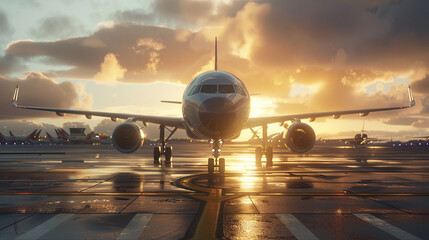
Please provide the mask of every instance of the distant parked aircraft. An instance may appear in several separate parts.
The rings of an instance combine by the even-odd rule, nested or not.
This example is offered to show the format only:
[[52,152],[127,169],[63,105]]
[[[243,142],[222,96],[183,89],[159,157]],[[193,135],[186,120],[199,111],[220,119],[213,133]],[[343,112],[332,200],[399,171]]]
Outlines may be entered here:
[[37,141],[38,138],[40,134],[41,130],[40,131],[37,129],[36,129],[27,136],[15,136],[10,130],[9,133],[10,136],[4,136],[1,132],[0,135],[0,142],[3,144],[22,144],[29,143]]

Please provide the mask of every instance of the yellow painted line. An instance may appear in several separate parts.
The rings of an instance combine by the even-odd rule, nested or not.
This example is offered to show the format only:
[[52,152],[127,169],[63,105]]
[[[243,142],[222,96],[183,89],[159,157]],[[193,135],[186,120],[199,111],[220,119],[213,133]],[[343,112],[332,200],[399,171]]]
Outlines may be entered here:
[[219,217],[220,209],[222,201],[226,201],[243,195],[238,193],[231,195],[223,195],[222,189],[214,188],[207,187],[194,184],[193,181],[197,178],[204,176],[205,175],[197,175],[184,178],[179,181],[179,184],[189,189],[195,190],[208,193],[208,196],[203,195],[199,196],[196,195],[191,197],[207,202],[205,206],[198,223],[192,239],[217,239],[216,236],[217,225]]
[[93,192],[0,192],[0,195],[47,195],[78,196],[203,196],[208,194],[202,193],[197,193],[191,192],[193,193],[185,192],[186,193],[178,192],[161,192],[139,193],[126,193],[104,192],[99,192],[101,193]]
[[193,239],[217,239],[216,234],[217,224],[219,216],[222,192],[222,189],[212,189],[211,193],[205,198],[206,204],[199,221],[196,230],[194,234]]
[[268,196],[337,196],[341,197],[354,196],[429,196],[429,193],[340,193],[295,193],[297,192],[289,193],[260,193],[254,192],[244,193],[243,191],[242,195],[247,195]]

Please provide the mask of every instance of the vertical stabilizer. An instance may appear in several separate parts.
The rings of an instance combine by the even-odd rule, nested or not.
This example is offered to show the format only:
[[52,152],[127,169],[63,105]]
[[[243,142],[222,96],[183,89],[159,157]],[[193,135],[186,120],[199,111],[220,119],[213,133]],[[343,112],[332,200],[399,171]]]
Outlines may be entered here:
[[217,71],[217,37],[215,37],[215,71]]
[[39,138],[42,130],[41,128],[36,134],[35,137],[36,139]]
[[37,138],[36,137],[36,136],[38,129],[36,129],[28,135],[26,140],[28,141],[29,140]]
[[14,137],[14,135],[9,129],[9,135],[12,137]]

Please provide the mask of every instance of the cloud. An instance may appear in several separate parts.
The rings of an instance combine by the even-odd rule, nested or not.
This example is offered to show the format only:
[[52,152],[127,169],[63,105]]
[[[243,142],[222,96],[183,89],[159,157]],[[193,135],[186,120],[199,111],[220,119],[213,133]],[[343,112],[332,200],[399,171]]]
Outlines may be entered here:
[[193,0],[189,1],[185,0],[159,0],[152,3],[150,12],[144,9],[135,9],[115,12],[114,16],[117,20],[124,21],[128,21],[141,23],[166,25],[176,27],[192,27],[199,26],[208,22],[210,18],[214,16],[214,8],[215,6],[212,1],[197,1]]
[[50,132],[51,134],[54,133],[55,125],[43,123],[38,123],[33,121],[25,120],[18,121],[14,120],[1,120],[0,123],[0,132],[4,135],[8,135],[8,131],[10,131],[16,136],[21,136],[28,135],[33,131],[36,129],[40,129],[42,130],[41,135],[44,135],[46,131]]
[[422,118],[414,117],[397,117],[399,118],[394,118],[390,119],[387,121],[385,121],[386,124],[395,125],[402,125],[409,126],[417,124],[419,122],[421,122]]
[[0,75],[0,119],[25,119],[45,117],[56,117],[55,113],[50,112],[16,109],[10,105],[16,85],[20,84],[19,103],[23,105],[41,106],[45,107],[60,108],[69,108],[81,104],[75,87],[71,82],[67,81],[61,83],[57,83],[51,79],[39,73],[30,73],[23,79],[16,78],[12,79]]
[[78,20],[74,18],[66,16],[54,16],[43,19],[38,27],[35,27],[30,30],[32,35],[39,39],[56,38],[66,38],[77,34],[82,32],[82,27],[78,27],[76,23]]
[[5,54],[4,56],[0,56],[0,73],[3,74],[9,74],[26,70],[27,68],[18,57],[14,56],[10,54]]
[[429,75],[427,75],[422,79],[418,80],[413,83],[413,88],[414,92],[419,93],[425,94],[429,93]]
[[11,27],[7,17],[6,13],[1,10],[0,11],[0,31],[2,34],[1,33],[0,38],[4,38],[11,34],[13,31],[12,27]]
[[85,128],[85,133],[91,132],[92,131],[91,128],[88,123],[84,122],[64,122],[62,126],[63,129],[68,130],[70,128]]
[[146,63],[146,67],[145,71],[152,73],[156,73],[157,72],[157,68],[161,61],[159,57],[160,56],[159,51],[165,48],[165,45],[150,38],[143,38],[138,40],[135,46],[133,47],[137,54],[146,54],[150,57],[149,58],[148,62]]
[[[184,32],[164,27],[149,26],[130,23],[119,23],[108,27],[103,27],[90,36],[86,37],[77,37],[48,42],[38,42],[23,40],[10,43],[5,52],[21,59],[27,59],[33,57],[46,57],[57,64],[71,66],[69,70],[51,70],[47,72],[48,76],[56,77],[91,78],[99,72],[101,64],[106,61],[106,54],[108,61],[119,63],[123,69],[127,69],[121,81],[142,83],[162,80],[179,81],[189,81],[190,77],[212,56],[211,45],[204,38],[195,33],[190,33],[186,42],[181,38],[176,38],[176,34]],[[116,62],[112,56],[108,54],[115,54]]]
[[123,79],[124,75],[127,70],[120,65],[115,55],[111,53],[110,53],[105,56],[105,57],[103,62],[100,67],[100,72],[97,73],[94,77],[95,80],[105,82],[115,82],[118,80]]

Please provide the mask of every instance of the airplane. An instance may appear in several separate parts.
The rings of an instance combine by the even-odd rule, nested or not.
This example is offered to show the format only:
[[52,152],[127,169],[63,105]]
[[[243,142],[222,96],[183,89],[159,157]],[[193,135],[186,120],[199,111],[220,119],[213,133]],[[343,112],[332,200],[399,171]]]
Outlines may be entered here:
[[[165,156],[165,165],[171,164],[173,151],[172,146],[166,146],[167,140],[179,129],[184,129],[190,139],[209,140],[213,157],[208,159],[208,171],[211,175],[216,170],[221,174],[225,172],[225,158],[220,158],[222,146],[225,140],[237,138],[243,129],[251,129],[255,127],[262,127],[262,137],[261,146],[255,149],[256,166],[261,166],[261,159],[264,154],[268,165],[272,165],[273,155],[273,150],[271,146],[267,146],[267,125],[273,123],[279,123],[284,126],[286,121],[293,122],[288,128],[285,137],[285,142],[289,149],[298,153],[303,153],[311,150],[315,142],[315,133],[311,126],[300,121],[307,118],[312,122],[317,118],[331,116],[335,119],[347,114],[358,114],[365,117],[371,112],[386,111],[413,107],[415,103],[410,86],[408,87],[409,105],[405,106],[321,112],[261,117],[249,117],[250,109],[250,95],[244,83],[236,76],[230,73],[218,70],[217,59],[217,38],[215,38],[214,63],[214,70],[199,74],[189,83],[185,90],[181,101],[164,101],[182,105],[182,117],[172,117],[106,112],[76,110],[18,105],[19,84],[15,89],[12,101],[12,105],[17,108],[55,112],[59,117],[68,114],[74,114],[83,115],[90,119],[94,116],[107,117],[114,121],[118,119],[126,119],[126,121],[115,127],[112,136],[112,144],[121,153],[133,153],[142,147],[145,135],[141,127],[136,122],[142,122],[145,127],[148,123],[159,124],[159,136],[160,146],[153,149],[154,164],[161,164],[161,156]],[[166,130],[170,132],[167,138],[165,138]]]
[[66,132],[63,128],[57,128],[59,129],[55,129],[56,135],[57,133],[57,138],[51,137],[53,136],[48,133],[47,134],[48,139],[52,142],[59,143],[96,143],[101,142],[100,139],[96,139],[96,133],[92,132],[88,134],[80,136],[72,136]]
[[338,141],[343,142],[346,144],[352,145],[356,147],[359,146],[363,146],[371,142],[376,142],[385,141],[385,139],[373,138],[369,138],[364,129],[365,125],[365,121],[363,122],[363,126],[361,131],[362,132],[357,134],[352,138],[332,139],[324,139],[324,141]]
[[41,130],[40,131],[37,129],[36,129],[27,136],[15,136],[10,130],[9,133],[10,136],[4,136],[1,132],[0,135],[0,141],[1,143],[10,144],[14,144],[21,143],[19,144],[29,143],[33,141],[36,141],[40,134]]

